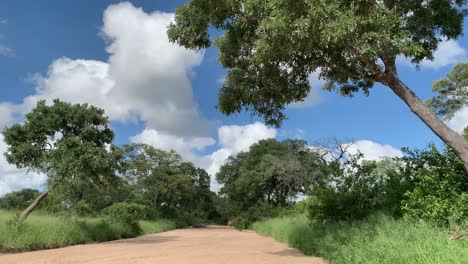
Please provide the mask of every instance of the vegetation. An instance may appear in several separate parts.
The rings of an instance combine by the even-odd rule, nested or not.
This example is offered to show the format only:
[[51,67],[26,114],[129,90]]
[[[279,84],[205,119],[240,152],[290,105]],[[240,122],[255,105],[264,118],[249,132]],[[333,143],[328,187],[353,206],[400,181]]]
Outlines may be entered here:
[[189,225],[194,224],[198,224],[208,221],[208,217],[213,217],[214,206],[210,189],[210,178],[208,174],[205,170],[195,167],[192,163],[182,161],[181,156],[173,151],[163,151],[147,145],[141,144],[133,144],[135,145],[124,146],[123,149],[125,158],[123,168],[123,177],[128,185],[129,192],[128,201],[145,206],[145,211],[147,219],[168,218],[177,219],[184,222]]
[[[219,109],[227,115],[247,109],[265,118],[267,124],[280,125],[285,118],[282,110],[290,103],[304,100],[310,91],[309,75],[316,70],[320,73],[320,77],[328,82],[325,86],[325,90],[336,90],[346,97],[362,90],[367,96],[376,82],[389,87],[434,133],[461,157],[468,172],[468,143],[433,113],[399,77],[396,60],[400,56],[405,56],[417,65],[425,59],[431,60],[438,45],[445,39],[454,39],[462,34],[464,16],[466,15],[466,0],[357,1],[329,0],[266,1],[248,0],[240,1],[222,0],[218,1],[192,0],[176,10],[175,22],[169,27],[168,34],[170,40],[190,49],[208,48],[213,42],[219,49],[219,61],[228,71],[225,82],[219,93]],[[214,40],[210,39],[210,28],[221,30],[224,34]]]
[[[432,144],[422,151],[405,148],[403,157],[376,161],[365,160],[361,153],[349,152],[353,143],[343,144],[336,140],[332,144],[313,146],[302,140],[288,139],[281,142],[274,139],[261,140],[248,150],[229,157],[215,177],[222,186],[218,194],[210,192],[210,177],[206,171],[183,159],[174,151],[165,151],[143,144],[112,146],[113,133],[108,127],[108,121],[102,110],[88,105],[74,105],[55,100],[51,106],[42,101],[27,115],[24,123],[11,126],[3,131],[8,148],[5,155],[10,164],[47,174],[46,192],[26,189],[10,193],[0,198],[0,226],[0,251],[23,251],[133,237],[146,233],[159,232],[189,225],[197,226],[207,222],[231,223],[238,229],[252,228],[263,235],[270,235],[309,254],[318,255],[337,263],[456,263],[468,257],[466,235],[468,231],[460,231],[468,226],[468,188],[466,164],[455,149],[447,145],[439,148]],[[448,116],[465,104],[462,84],[466,80],[464,64],[460,64],[448,76],[449,80],[440,80],[434,85],[440,96],[428,102],[436,114]],[[448,241],[447,231],[453,231],[452,239],[458,241]],[[35,208],[30,221],[24,221]],[[12,213],[26,208],[21,214]],[[468,127],[464,134],[468,139]]]
[[4,139],[8,147],[5,156],[8,162],[20,168],[25,168],[46,174],[48,178],[47,183],[47,190],[37,197],[25,211],[19,217],[20,222],[24,221],[48,194],[50,190],[55,190],[57,195],[62,196],[62,202],[67,203],[67,206],[72,207],[82,198],[84,192],[92,193],[110,182],[115,177],[116,161],[119,157],[117,149],[112,145],[109,152],[105,146],[113,141],[114,133],[108,128],[109,122],[103,110],[86,104],[72,104],[54,100],[52,105],[48,106],[45,101],[40,101],[30,113],[26,114],[24,123],[11,126],[3,131]]
[[447,78],[443,78],[435,81],[432,87],[432,92],[437,92],[437,96],[428,100],[427,101],[428,106],[437,114],[447,120],[451,119],[455,113],[457,111],[468,105],[468,92],[466,88],[468,85],[468,62],[458,64],[447,74]]
[[282,209],[293,203],[298,194],[305,194],[309,186],[322,180],[324,167],[317,153],[310,150],[304,140],[286,140],[280,143],[274,139],[260,141],[250,147],[249,151],[240,153],[230,157],[222,167],[216,177],[219,183],[224,184],[219,193],[223,197],[224,208],[220,209],[225,218],[231,219],[238,217],[234,222],[238,228],[246,228],[251,223],[263,217],[269,217],[277,215]]
[[7,252],[29,251],[34,250],[55,248],[78,244],[100,242],[124,238],[130,238],[142,234],[147,234],[167,231],[176,228],[175,221],[170,220],[144,221],[140,221],[141,230],[135,230],[130,226],[123,223],[114,222],[110,222],[103,218],[74,218],[59,216],[53,216],[40,213],[31,215],[30,219],[19,226],[15,220],[17,216],[14,212],[0,211],[0,251]]
[[364,220],[347,222],[328,222],[324,224],[314,221],[303,215],[290,216],[266,220],[253,224],[252,229],[260,234],[272,237],[291,246],[299,249],[307,255],[321,256],[335,264],[362,263],[386,263],[390,264],[397,263],[439,264],[444,263],[464,263],[468,257],[468,240],[462,239],[454,241],[447,239],[447,230],[424,222],[416,222],[401,219],[397,220],[383,215],[375,215]]

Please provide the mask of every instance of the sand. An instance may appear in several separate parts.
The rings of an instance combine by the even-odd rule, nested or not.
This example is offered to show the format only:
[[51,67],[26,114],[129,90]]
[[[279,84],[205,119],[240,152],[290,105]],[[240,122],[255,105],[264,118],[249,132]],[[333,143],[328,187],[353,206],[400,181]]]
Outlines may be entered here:
[[94,244],[72,246],[59,249],[45,250],[25,253],[0,255],[0,264],[16,263],[21,264],[43,264],[47,263],[74,264],[82,263],[119,264],[128,264],[133,263],[142,264],[157,263],[180,264],[190,263],[197,264],[263,264],[322,264],[326,262],[319,258],[305,256],[297,250],[289,248],[285,245],[267,237],[263,237],[251,231],[237,231],[229,227],[217,226],[211,226],[207,228],[193,229],[182,229],[130,239]]

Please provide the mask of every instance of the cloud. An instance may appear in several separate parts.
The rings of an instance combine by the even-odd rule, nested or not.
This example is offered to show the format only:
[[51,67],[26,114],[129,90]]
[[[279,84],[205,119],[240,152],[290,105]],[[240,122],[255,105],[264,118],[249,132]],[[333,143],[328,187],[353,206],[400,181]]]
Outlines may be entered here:
[[259,122],[243,126],[234,125],[228,126],[223,126],[218,129],[218,133],[219,143],[223,148],[230,149],[234,154],[243,151],[248,150],[249,147],[260,140],[270,138],[275,138],[277,133],[276,129],[270,128]]
[[[193,98],[191,83],[189,77],[194,75],[193,70],[200,65],[204,57],[203,53],[191,51],[169,42],[166,33],[167,27],[174,18],[174,14],[161,12],[145,13],[141,8],[137,8],[128,2],[109,6],[104,13],[101,33],[107,44],[106,51],[110,54],[107,61],[76,59],[64,57],[56,59],[49,66],[47,74],[43,75],[38,74],[32,75],[29,79],[35,86],[35,93],[24,98],[22,103],[0,102],[0,128],[22,120],[25,113],[29,112],[39,100],[51,101],[56,98],[74,103],[87,103],[103,108],[111,121],[126,123],[143,121],[148,128],[134,138],[135,141],[145,141],[163,148],[171,147],[190,158],[194,151],[215,143],[214,140],[205,136],[211,130],[211,123],[201,117]],[[45,175],[27,174],[25,170],[19,170],[7,164],[2,155],[0,159],[0,194],[6,192],[28,187],[36,188],[45,181]],[[0,144],[5,148],[2,138]]]
[[149,14],[127,2],[109,6],[104,12],[102,34],[107,42],[106,50],[110,55],[108,61],[73,59],[63,57],[52,62],[46,75],[36,75],[30,78],[36,85],[36,93],[25,98],[21,105],[11,106],[9,112],[18,112],[22,115],[29,111],[40,100],[51,101],[56,98],[75,103],[89,103],[103,108],[112,121],[131,122],[144,121],[149,128],[179,136],[192,135],[204,135],[210,131],[211,123],[201,118],[193,98],[191,83],[189,78],[193,73],[194,68],[200,65],[203,59],[203,53],[191,51],[169,42],[166,33],[167,27],[174,18],[174,14],[170,13],[154,12]]
[[193,151],[199,151],[203,150],[207,147],[215,144],[216,142],[213,138],[209,137],[179,137],[177,136],[159,132],[157,130],[145,128],[142,132],[137,135],[130,138],[130,141],[134,143],[142,143],[146,144],[151,145],[157,148],[169,151],[170,150],[174,150],[182,156],[186,160],[197,162],[197,156]]
[[358,140],[352,145],[348,148],[349,154],[357,154],[359,150],[364,156],[364,160],[372,160],[379,161],[386,157],[402,157],[403,153],[399,150],[395,148],[390,145],[385,144],[381,144],[368,140]]
[[463,133],[464,130],[467,126],[468,128],[468,107],[465,107],[455,113],[452,119],[447,122],[447,125],[455,131],[459,133]]
[[[446,66],[455,64],[464,61],[468,60],[468,51],[464,48],[455,40],[445,40],[441,42],[438,47],[434,53],[434,60],[425,60],[420,63],[422,68],[438,69]],[[411,66],[413,65],[410,60],[404,57],[399,57],[397,60],[398,63],[406,65]]]
[[309,82],[311,86],[311,89],[308,95],[303,101],[297,102],[292,103],[287,106],[290,108],[308,108],[319,104],[323,101],[320,95],[320,89],[325,85],[326,81],[322,79],[319,78],[320,73],[320,69],[310,74],[309,78]]

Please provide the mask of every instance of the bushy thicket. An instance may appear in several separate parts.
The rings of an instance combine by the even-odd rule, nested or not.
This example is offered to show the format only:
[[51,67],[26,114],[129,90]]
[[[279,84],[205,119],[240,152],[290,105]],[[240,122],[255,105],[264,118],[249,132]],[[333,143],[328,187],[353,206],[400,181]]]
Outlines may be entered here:
[[309,209],[310,216],[316,219],[323,220],[345,220],[362,219],[377,211],[385,211],[395,216],[401,216],[401,202],[405,193],[413,187],[413,180],[404,170],[402,163],[388,159],[379,162],[360,160],[360,157],[354,156],[339,166],[329,166],[332,168],[338,168],[331,171],[329,178],[324,183],[312,186],[307,199],[305,201]]
[[137,233],[141,232],[141,228],[138,223],[140,220],[145,219],[145,210],[144,206],[138,204],[122,202],[123,203],[117,203],[112,205],[105,209],[104,208],[104,213],[107,217],[109,222],[120,223],[127,225],[131,228]]
[[414,188],[406,192],[402,204],[403,210],[406,215],[417,218],[421,218],[432,221],[442,225],[456,224],[461,224],[468,220],[468,174],[461,159],[450,149],[446,147],[440,152],[434,145],[430,145],[428,149],[420,151],[411,151],[407,150],[408,155],[405,159],[409,170],[413,171],[412,175],[414,182]]

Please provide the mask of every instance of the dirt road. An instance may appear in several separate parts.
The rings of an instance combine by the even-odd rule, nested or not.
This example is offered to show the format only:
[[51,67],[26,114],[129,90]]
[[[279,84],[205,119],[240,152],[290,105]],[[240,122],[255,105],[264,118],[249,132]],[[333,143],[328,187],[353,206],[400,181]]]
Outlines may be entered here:
[[73,246],[59,249],[48,250],[17,254],[0,255],[0,263],[5,264],[15,263],[22,264],[43,264],[47,263],[60,264],[95,263],[104,264],[144,264],[148,263],[187,264],[271,264],[321,264],[326,263],[318,258],[304,256],[298,251],[290,248],[269,238],[262,237],[251,231],[241,232],[225,227],[212,226],[204,229],[183,229],[131,239],[114,241],[105,243]]

